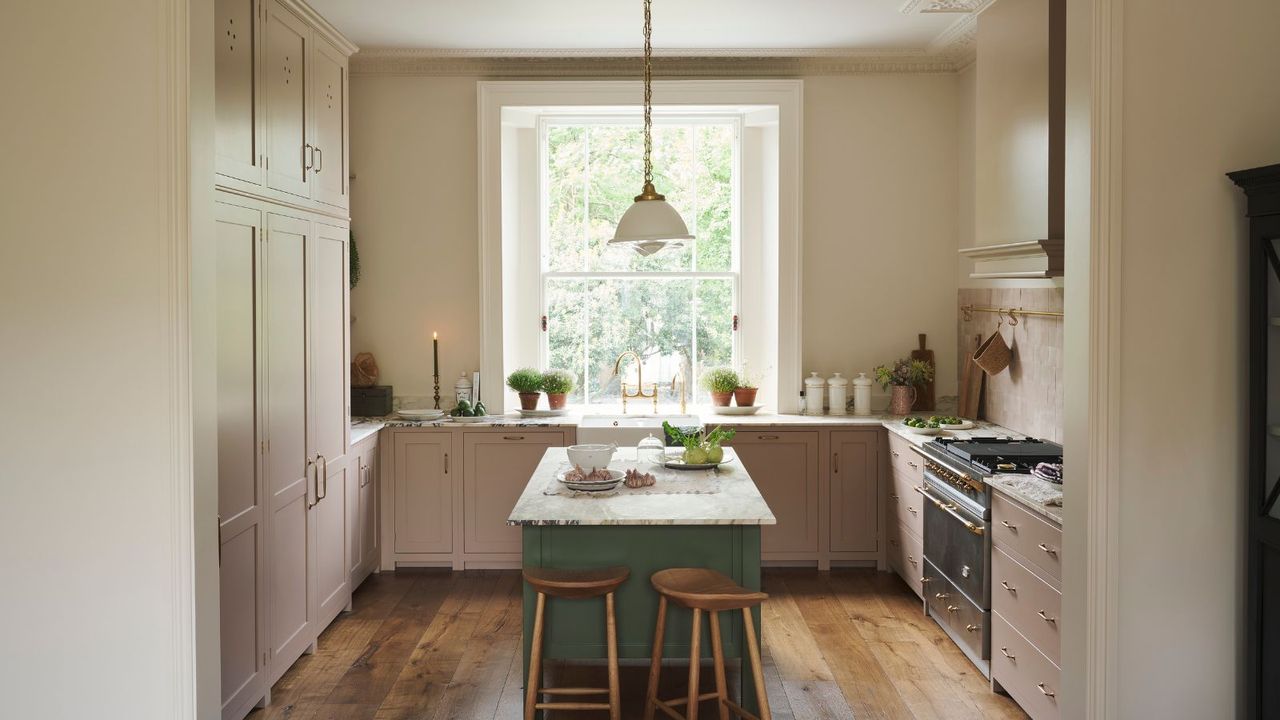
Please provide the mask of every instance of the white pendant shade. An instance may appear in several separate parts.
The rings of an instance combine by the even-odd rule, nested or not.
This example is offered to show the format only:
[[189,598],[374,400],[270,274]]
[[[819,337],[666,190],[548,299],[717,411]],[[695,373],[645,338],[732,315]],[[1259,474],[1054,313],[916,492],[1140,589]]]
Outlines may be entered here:
[[665,247],[679,247],[685,241],[693,238],[679,213],[665,200],[657,199],[638,200],[627,210],[619,221],[610,244],[621,244],[630,245],[641,255],[648,256]]

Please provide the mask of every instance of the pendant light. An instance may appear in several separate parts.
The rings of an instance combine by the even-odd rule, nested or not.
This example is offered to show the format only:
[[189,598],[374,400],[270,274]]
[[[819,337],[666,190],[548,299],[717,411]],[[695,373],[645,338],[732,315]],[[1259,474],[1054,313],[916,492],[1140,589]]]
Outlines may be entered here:
[[649,256],[667,247],[679,248],[684,242],[693,238],[679,213],[655,190],[652,180],[652,93],[651,0],[644,0],[644,184],[641,194],[634,198],[634,203],[623,215],[616,228],[614,237],[609,241],[609,246],[629,246],[642,256]]

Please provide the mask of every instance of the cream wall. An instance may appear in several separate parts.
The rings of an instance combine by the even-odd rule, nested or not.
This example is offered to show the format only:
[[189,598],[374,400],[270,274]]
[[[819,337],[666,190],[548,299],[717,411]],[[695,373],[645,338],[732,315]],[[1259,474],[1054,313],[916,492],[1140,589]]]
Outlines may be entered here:
[[[957,249],[967,248],[976,246],[976,171],[977,87],[978,67],[975,61],[957,74],[957,115],[956,128],[958,136],[957,143]],[[956,254],[956,280],[958,287],[968,287],[975,283],[968,278],[974,264]]]
[[[1119,717],[1200,718],[1235,717],[1242,675],[1242,643],[1246,368],[1246,230],[1243,195],[1222,174],[1229,171],[1280,162],[1280,95],[1274,91],[1280,58],[1273,50],[1280,21],[1280,5],[1270,0],[1222,0],[1211,8],[1153,0],[1125,0],[1123,7],[1123,166],[1120,288],[1122,321],[1116,385],[1120,406],[1119,481]],[[1178,420],[1177,437],[1166,432],[1170,418]]]
[[[861,75],[805,78],[803,259],[804,369],[853,373],[909,353],[919,332],[927,332],[941,368],[955,367],[954,261],[956,213],[956,79],[949,75]],[[353,352],[370,351],[378,358],[385,383],[393,384],[397,395],[430,396],[430,331],[441,332],[442,395],[447,396],[457,372],[479,367],[479,319],[475,77],[355,75],[352,81],[352,215],[363,266],[362,282],[353,292]],[[941,395],[955,394],[955,378],[944,370],[938,390]]]
[[0,260],[6,276],[0,286],[0,344],[2,352],[0,434],[0,564],[5,578],[0,610],[0,716],[71,720],[126,717],[153,720],[194,717],[189,577],[179,569],[190,555],[189,508],[182,500],[191,483],[185,415],[184,307],[171,301],[183,288],[185,199],[170,192],[185,163],[184,136],[173,123],[187,99],[165,90],[186,79],[186,67],[166,51],[185,53],[185,3],[168,0],[126,0],[110,3],[51,0],[6,5],[0,28],[0,81],[6,92],[0,119],[0,217],[5,218]]

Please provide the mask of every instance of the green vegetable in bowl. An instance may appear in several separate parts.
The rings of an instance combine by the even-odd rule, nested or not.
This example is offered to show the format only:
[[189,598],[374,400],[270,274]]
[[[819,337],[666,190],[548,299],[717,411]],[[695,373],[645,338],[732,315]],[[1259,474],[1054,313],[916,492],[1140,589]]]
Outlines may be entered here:
[[940,424],[935,417],[927,420],[919,417],[908,417],[903,420],[903,424],[918,429],[932,429],[939,428]]
[[930,419],[931,422],[935,422],[941,425],[959,425],[964,424],[964,420],[958,417],[952,416],[932,416]]

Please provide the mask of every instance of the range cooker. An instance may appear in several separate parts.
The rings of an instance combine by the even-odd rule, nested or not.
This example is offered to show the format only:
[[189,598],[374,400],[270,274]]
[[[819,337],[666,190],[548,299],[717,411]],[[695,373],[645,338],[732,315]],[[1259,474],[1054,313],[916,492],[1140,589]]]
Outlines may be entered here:
[[965,439],[936,438],[916,450],[925,459],[924,486],[916,489],[925,497],[923,535],[925,567],[923,579],[926,610],[978,668],[989,678],[990,638],[991,489],[983,479],[997,473],[1029,473],[1040,462],[1062,463],[1062,446],[1044,440],[989,437],[974,437]]

